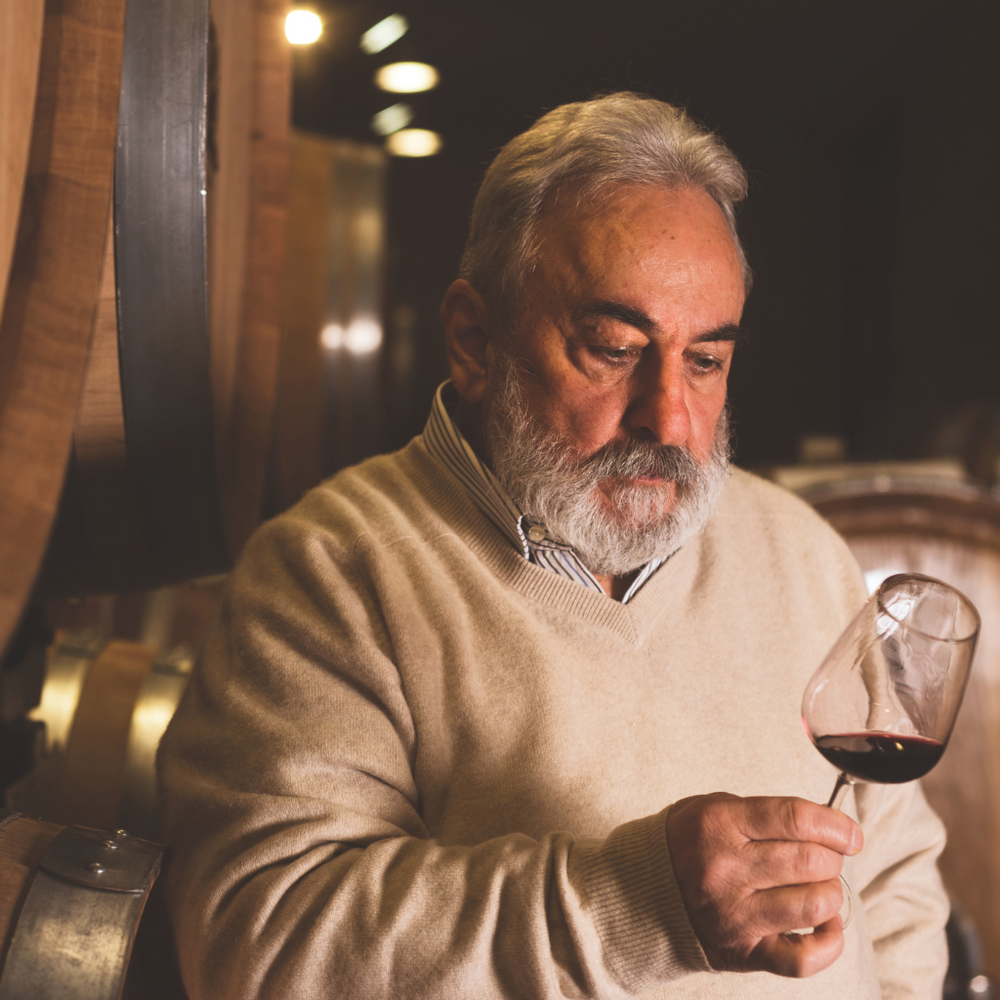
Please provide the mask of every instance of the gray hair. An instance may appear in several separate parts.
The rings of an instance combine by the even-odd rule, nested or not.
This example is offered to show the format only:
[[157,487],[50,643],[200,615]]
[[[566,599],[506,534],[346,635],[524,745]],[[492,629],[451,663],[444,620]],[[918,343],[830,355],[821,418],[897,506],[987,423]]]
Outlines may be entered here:
[[734,239],[747,292],[751,282],[751,272],[736,228],[735,207],[746,195],[748,178],[734,154],[720,138],[690,119],[683,109],[633,92],[618,92],[591,101],[566,104],[545,114],[532,127],[507,143],[489,166],[475,201],[469,233],[458,274],[475,286],[508,327],[514,321],[523,284],[537,254],[536,223],[550,192],[561,184],[577,184],[579,198],[593,198],[609,188],[625,185],[654,185],[701,188],[718,203]]

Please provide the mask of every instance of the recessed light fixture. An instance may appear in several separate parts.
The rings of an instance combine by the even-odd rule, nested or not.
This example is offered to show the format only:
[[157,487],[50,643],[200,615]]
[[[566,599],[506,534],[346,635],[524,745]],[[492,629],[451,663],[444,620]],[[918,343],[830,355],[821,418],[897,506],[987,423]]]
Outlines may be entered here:
[[387,136],[404,128],[412,122],[414,117],[413,109],[407,103],[399,103],[386,108],[374,115],[371,121],[371,129],[380,136]]
[[395,132],[387,137],[385,147],[389,153],[396,156],[411,157],[423,157],[435,155],[442,147],[442,141],[439,134],[431,130],[406,128]]
[[375,73],[375,83],[380,89],[395,93],[415,93],[433,89],[439,83],[439,74],[436,68],[426,63],[414,62],[397,62],[382,67]]
[[319,16],[314,11],[303,9],[298,9],[288,12],[285,23],[285,31],[288,41],[293,44],[300,45],[312,44],[322,35],[323,25]]
[[385,18],[363,33],[360,40],[360,48],[368,54],[375,54],[385,49],[404,35],[409,27],[407,19],[403,15],[394,14]]

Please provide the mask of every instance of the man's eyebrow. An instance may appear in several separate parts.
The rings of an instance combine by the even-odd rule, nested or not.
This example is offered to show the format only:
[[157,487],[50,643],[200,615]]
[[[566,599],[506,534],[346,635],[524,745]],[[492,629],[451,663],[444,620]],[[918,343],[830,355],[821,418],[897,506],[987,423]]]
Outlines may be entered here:
[[[580,319],[608,318],[622,322],[635,328],[646,335],[657,329],[657,323],[643,311],[618,302],[607,300],[598,300],[582,306],[578,313]],[[745,335],[737,324],[725,324],[725,325],[698,335],[692,339],[692,343],[729,342],[740,343]]]
[[734,342],[738,343],[742,341],[745,335],[739,326],[735,324],[727,324],[713,330],[708,331],[693,338],[692,343],[719,342]]
[[579,319],[607,318],[617,320],[633,327],[646,334],[652,332],[657,328],[657,324],[644,312],[621,303],[607,300],[599,300],[585,304],[579,311]]

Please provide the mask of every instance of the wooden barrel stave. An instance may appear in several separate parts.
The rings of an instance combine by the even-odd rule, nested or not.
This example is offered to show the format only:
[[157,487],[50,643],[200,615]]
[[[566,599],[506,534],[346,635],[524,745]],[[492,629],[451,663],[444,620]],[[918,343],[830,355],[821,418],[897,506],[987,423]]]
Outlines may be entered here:
[[19,211],[18,229],[0,327],[0,483],[5,484],[0,493],[0,649],[7,643],[32,587],[56,510],[68,454],[98,293],[114,158],[125,0],[66,0],[50,7],[45,16],[28,164]]
[[45,852],[62,828],[59,824],[39,820],[33,821],[25,819],[15,812],[0,810],[0,969],[3,968],[17,922],[32,879]]
[[[229,548],[234,558],[260,520],[270,439],[277,396],[278,374],[283,331],[281,301],[289,196],[291,76],[290,53],[284,35],[284,23],[289,7],[287,0],[254,0],[251,47],[253,108],[245,164],[250,192],[238,351],[232,353],[229,389],[216,389],[220,402],[217,425],[221,447],[219,470],[221,498]],[[216,261],[212,276],[218,275],[227,264],[224,258]],[[214,0],[213,7],[220,6],[224,0]]]
[[44,16],[44,0],[0,0],[0,305],[4,303],[27,167],[37,86]]
[[106,827],[117,825],[124,789],[124,764],[128,744],[129,726],[140,691],[146,682],[156,650],[138,644],[112,641],[93,662],[81,691],[65,752],[59,785],[61,816],[68,822],[78,822],[89,826]]

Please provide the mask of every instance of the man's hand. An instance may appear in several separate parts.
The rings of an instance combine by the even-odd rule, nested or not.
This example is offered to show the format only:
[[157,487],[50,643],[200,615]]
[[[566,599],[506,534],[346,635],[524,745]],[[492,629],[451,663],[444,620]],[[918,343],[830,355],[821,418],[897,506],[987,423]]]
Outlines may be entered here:
[[[843,813],[802,799],[767,797],[746,798],[722,793],[686,798],[671,806],[666,821],[667,841],[681,894],[691,921],[711,965],[719,971],[767,971],[784,976],[807,977],[828,966],[840,955],[844,944],[839,912],[843,899],[839,876],[845,855],[858,854],[862,845],[861,828]],[[815,927],[813,934],[787,935],[788,930]]]

